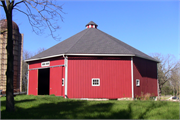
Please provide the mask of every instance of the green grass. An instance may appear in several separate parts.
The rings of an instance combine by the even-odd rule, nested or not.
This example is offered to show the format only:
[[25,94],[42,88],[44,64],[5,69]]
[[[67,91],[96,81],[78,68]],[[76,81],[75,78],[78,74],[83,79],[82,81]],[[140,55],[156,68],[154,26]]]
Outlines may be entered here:
[[48,96],[19,95],[15,97],[14,96],[15,102],[15,112],[8,112],[5,110],[6,104],[6,99],[5,97],[1,97],[1,118],[4,119],[8,118],[9,119],[62,119],[72,119],[74,118],[79,119],[83,118],[84,119],[90,119],[97,118],[102,119],[106,118],[115,119],[113,118],[120,119],[124,118],[129,119],[179,119],[179,103],[177,102],[159,101],[120,101],[113,100],[103,101],[93,101],[79,100],[65,99],[61,97],[53,96],[52,95]]

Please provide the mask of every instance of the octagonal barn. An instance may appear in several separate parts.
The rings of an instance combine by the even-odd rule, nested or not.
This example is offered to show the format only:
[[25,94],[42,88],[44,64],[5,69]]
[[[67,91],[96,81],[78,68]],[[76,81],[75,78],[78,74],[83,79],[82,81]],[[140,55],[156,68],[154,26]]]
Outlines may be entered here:
[[133,98],[141,95],[142,91],[144,94],[149,93],[154,96],[158,96],[157,77],[157,65],[158,61],[138,50],[96,28],[99,26],[92,21],[86,25],[86,29],[61,42],[54,46],[42,52],[27,60],[26,61],[29,65],[28,95],[42,95],[46,94],[50,95],[53,94],[57,96],[62,96],[66,98],[101,98],[114,99],[126,97]]

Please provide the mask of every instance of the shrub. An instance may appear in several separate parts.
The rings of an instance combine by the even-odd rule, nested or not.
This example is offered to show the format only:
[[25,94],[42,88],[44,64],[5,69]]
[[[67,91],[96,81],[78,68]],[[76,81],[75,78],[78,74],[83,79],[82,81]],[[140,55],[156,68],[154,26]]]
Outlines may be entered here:
[[139,100],[154,100],[156,98],[149,93],[143,94],[143,93],[142,91],[140,96],[136,95],[136,99]]
[[146,93],[144,96],[144,100],[150,100],[150,99],[151,94],[150,93]]

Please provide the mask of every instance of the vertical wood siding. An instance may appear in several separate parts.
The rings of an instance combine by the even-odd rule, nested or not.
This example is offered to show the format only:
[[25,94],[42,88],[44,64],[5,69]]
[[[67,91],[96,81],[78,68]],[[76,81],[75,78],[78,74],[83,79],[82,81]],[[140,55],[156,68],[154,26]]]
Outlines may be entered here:
[[63,76],[64,72],[64,67],[53,67],[55,68],[50,68],[50,94],[53,94],[57,96],[63,96],[64,88],[64,86],[62,86],[62,79],[64,75]]
[[[64,64],[64,58],[62,57],[56,57],[58,58],[53,58],[41,60],[33,61],[29,63],[29,69],[36,68],[44,68],[42,67],[41,66],[41,62],[50,61],[50,66],[60,65]],[[47,67],[49,66],[44,66]]]
[[[50,94],[54,94],[58,96],[62,96],[63,95],[64,87],[62,87],[62,77],[64,77],[64,67],[60,66],[62,67],[58,67],[50,68],[50,88],[49,86],[50,90],[49,89],[50,93]],[[37,69],[35,70],[29,70],[29,94],[38,95],[38,71]],[[41,62],[50,61],[50,66],[63,65],[64,63],[64,58],[62,57],[58,57],[54,58],[41,60],[33,61],[29,63],[29,69],[38,68],[44,68],[42,67],[41,66]]]
[[28,92],[29,92],[28,95],[38,95],[38,88],[37,90],[38,86],[38,70],[30,70],[29,73],[29,79]]
[[[143,93],[144,94],[149,93],[153,95],[157,96],[157,63],[152,61],[146,60],[141,58],[135,57],[133,57],[133,63],[134,79],[134,97],[140,96],[142,91]],[[140,86],[136,86],[136,79],[139,79],[140,81]]]
[[[67,94],[68,92],[68,98],[113,98],[131,97],[132,96],[131,87],[131,64],[130,57],[78,57],[69,57],[68,60],[68,89]],[[92,78],[100,78],[100,86],[92,86]]]

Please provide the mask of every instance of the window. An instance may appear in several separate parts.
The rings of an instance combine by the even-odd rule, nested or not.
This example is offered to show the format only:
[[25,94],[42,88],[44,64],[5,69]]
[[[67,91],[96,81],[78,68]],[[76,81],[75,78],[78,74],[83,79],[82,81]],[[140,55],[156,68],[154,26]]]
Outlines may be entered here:
[[138,79],[136,79],[136,86],[140,86],[140,80]]
[[92,78],[92,86],[100,86],[100,79],[98,78]]
[[64,86],[64,78],[62,78],[62,86]]
[[41,66],[43,67],[44,66],[50,66],[50,61],[45,61],[47,62],[41,62]]

